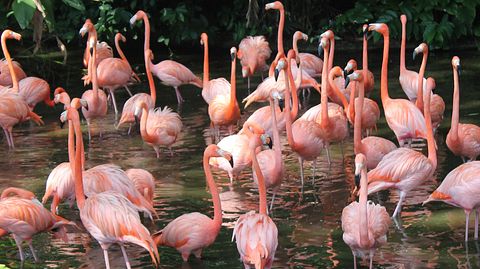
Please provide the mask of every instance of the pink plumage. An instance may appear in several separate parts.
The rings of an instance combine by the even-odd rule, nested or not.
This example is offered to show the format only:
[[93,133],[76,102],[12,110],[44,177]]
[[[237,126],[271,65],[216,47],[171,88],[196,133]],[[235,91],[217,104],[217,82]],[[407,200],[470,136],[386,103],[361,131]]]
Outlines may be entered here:
[[[13,84],[11,75],[9,69],[7,60],[0,60],[0,86],[4,86],[11,87]],[[12,61],[16,76],[17,80],[21,80],[27,77],[20,64],[16,61]]]
[[19,93],[25,100],[31,109],[33,110],[37,103],[44,101],[48,106],[53,107],[54,103],[50,96],[50,87],[48,83],[44,80],[36,77],[27,77],[19,81]]
[[144,169],[140,169],[132,168],[134,169],[129,169],[125,171],[130,180],[134,183],[135,188],[137,189],[139,193],[143,195],[146,200],[153,206],[153,202],[155,187],[155,179],[151,173]]
[[258,71],[262,72],[268,70],[268,66],[265,62],[270,58],[271,52],[268,41],[266,41],[264,36],[247,36],[246,38],[242,39],[239,45],[239,50],[237,55],[240,60],[242,67],[242,75],[244,78],[253,76]]

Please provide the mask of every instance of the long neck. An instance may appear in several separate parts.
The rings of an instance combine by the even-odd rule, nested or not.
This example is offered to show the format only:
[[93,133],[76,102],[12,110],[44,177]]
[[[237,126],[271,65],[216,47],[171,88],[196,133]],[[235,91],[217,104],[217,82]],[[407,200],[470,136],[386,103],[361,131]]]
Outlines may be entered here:
[[284,9],[283,7],[279,9],[280,17],[278,29],[277,40],[277,45],[278,53],[281,53],[282,55],[286,55],[285,54],[283,46],[283,32],[284,28],[285,14]]
[[153,101],[153,102],[155,106],[156,100],[156,89],[155,84],[151,70],[151,62],[150,58],[145,55],[145,57],[144,62],[145,60],[146,73],[149,85],[150,91],[150,95]]
[[[292,120],[296,119],[296,118],[298,114],[298,107],[299,109],[298,101],[297,88],[294,81],[293,75],[291,71],[290,65],[288,65],[288,69],[287,70],[286,75],[288,75],[288,82],[287,82],[290,86],[291,97],[290,95],[289,98],[292,98],[292,107],[290,112],[290,116]],[[286,60],[290,63],[292,62],[290,58]],[[299,76],[301,76],[301,73],[299,73]]]
[[328,73],[329,72],[327,64],[329,60],[328,52],[328,48],[326,46],[324,49],[324,59],[322,71],[321,93],[321,121],[322,127],[324,127],[328,126],[329,122],[328,115],[328,100],[327,91],[328,83],[327,79]]
[[384,41],[383,56],[381,74],[381,97],[383,105],[385,106],[385,101],[391,98],[389,97],[388,92],[388,68],[389,48],[389,35],[390,34],[386,33],[382,36],[384,36]]
[[360,246],[367,246],[369,241],[368,230],[369,230],[368,225],[368,213],[367,209],[368,189],[368,182],[366,170],[365,168],[362,168],[361,175],[360,184],[359,211],[359,224]]
[[354,83],[354,84],[350,86],[351,92],[349,98],[348,110],[346,108],[345,111],[346,112],[348,111],[349,115],[348,116],[352,121],[354,124],[355,120],[356,111],[355,104],[356,86],[356,82],[352,80],[351,84]]
[[235,108],[235,103],[237,102],[236,97],[236,57],[235,57],[232,62],[231,67],[231,82],[230,103],[230,107],[232,110],[232,112]]
[[146,51],[150,49],[150,26],[148,17],[145,12],[144,14],[143,12],[142,17],[144,24],[145,34],[144,32],[145,37],[144,44],[144,51]]
[[287,75],[287,73],[291,73],[284,70],[285,74],[285,89],[286,87],[285,94],[285,107],[286,127],[287,139],[290,146],[294,151],[296,148],[296,144],[293,137],[292,126],[292,118],[290,104],[291,100],[290,95],[291,97],[289,82],[291,80],[290,76]]
[[[363,44],[362,61],[362,66],[363,70],[368,70],[368,42],[365,36],[363,38]],[[366,79],[366,77],[363,78]]]
[[453,72],[454,86],[452,115],[451,124],[451,128],[449,132],[449,134],[454,141],[458,140],[458,136],[459,114],[459,103],[460,99],[459,80],[457,69],[453,68]]
[[424,113],[424,109],[423,90],[423,80],[427,62],[428,52],[424,50],[423,54],[421,66],[418,75],[418,84],[417,97],[416,104],[420,111]]
[[[329,87],[331,87],[334,92],[340,99],[345,110],[346,110],[349,105],[349,104],[344,94],[340,91],[338,87],[334,82],[334,78],[333,74],[329,74],[328,79]],[[355,86],[355,83],[354,82],[351,86],[352,90]],[[327,102],[328,100],[328,95],[327,97]],[[323,98],[322,101],[323,103]]]
[[203,166],[209,189],[212,196],[212,198],[214,209],[214,216],[213,220],[216,226],[220,227],[222,223],[222,216],[221,201],[219,195],[218,190],[212,175],[209,163],[210,156],[206,153],[203,158]]
[[297,45],[299,37],[298,38],[296,34],[294,34],[293,39],[293,49],[295,52],[295,54],[298,58],[299,53],[298,48],[298,43]]
[[13,91],[14,89],[17,93],[19,88],[18,86],[18,83],[15,71],[13,65],[11,57],[6,45],[6,39],[2,34],[1,42],[2,50],[5,57],[7,61],[9,70],[13,85]]
[[[70,161],[70,165],[74,164],[72,168],[72,172],[74,173],[75,185],[75,194],[78,208],[82,211],[85,201],[85,196],[83,187],[82,166],[82,156],[83,151],[81,149],[83,146],[82,136],[82,132],[80,126],[80,121],[78,111],[72,109],[68,112],[72,114],[73,128],[74,129],[70,128],[69,132],[75,132],[75,145],[76,143],[75,149],[72,148],[71,150],[75,150],[75,159]],[[73,145],[73,142],[68,144],[70,148],[70,144]]]
[[128,62],[128,61],[121,48],[119,42],[121,38],[121,36],[120,35],[116,35],[115,38],[115,46],[118,53],[121,59],[130,65]]
[[[360,87],[358,101],[358,107],[356,103],[355,105],[355,109],[354,130],[354,150],[355,154],[357,154],[361,153],[362,143],[361,139],[362,125],[361,126],[362,120],[362,116],[364,101],[364,83],[363,78],[360,82]],[[364,68],[362,72],[366,73]],[[353,97],[354,98],[354,94],[351,94]]]
[[145,104],[142,107],[142,114],[140,122],[140,132],[143,139],[143,140],[148,142],[150,138],[148,133],[147,132],[146,128],[148,116],[149,112]]
[[97,34],[95,30],[93,30],[92,35],[93,41],[94,39],[93,46],[93,52],[90,58],[91,66],[91,71],[92,85],[92,89],[94,92],[94,99],[95,101],[98,100],[98,88],[96,59],[96,53],[97,45],[96,47],[97,41]]
[[259,165],[256,155],[256,149],[255,145],[250,147],[250,152],[252,160],[252,166],[257,176],[258,183],[259,197],[259,213],[265,215],[267,215],[267,211],[266,190],[264,177]]
[[402,26],[402,37],[401,41],[400,60],[400,70],[401,72],[405,70],[406,70],[405,63],[405,58],[406,40],[406,20],[404,23],[403,21],[401,22]]
[[204,70],[203,79],[203,84],[204,88],[205,88],[209,81],[209,63],[208,40],[205,40],[204,43],[204,59],[203,72]]
[[[427,136],[428,154],[428,158],[432,164],[434,170],[436,169],[437,165],[437,160],[436,147],[434,137],[432,124],[431,117],[430,104],[431,94],[427,94],[426,96],[425,109],[425,118],[427,130]],[[431,92],[431,90],[428,91]]]
[[333,36],[329,41],[330,41],[330,49],[328,59],[328,73],[333,67],[334,54],[335,44],[335,40]]
[[272,121],[273,131],[273,149],[275,153],[275,161],[279,167],[280,164],[282,159],[281,147],[280,138],[279,132],[277,124],[276,109],[277,103],[276,99],[272,100],[271,98],[270,101],[270,106],[272,117],[271,116]]

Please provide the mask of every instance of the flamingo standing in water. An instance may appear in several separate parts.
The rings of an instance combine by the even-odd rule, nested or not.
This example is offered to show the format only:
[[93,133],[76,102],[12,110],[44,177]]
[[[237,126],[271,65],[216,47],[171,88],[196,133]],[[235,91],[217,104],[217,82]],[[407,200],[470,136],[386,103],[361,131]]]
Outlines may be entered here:
[[107,58],[100,62],[97,66],[97,74],[98,86],[109,91],[113,103],[115,114],[117,116],[118,111],[114,93],[115,90],[120,87],[124,87],[131,96],[133,96],[127,86],[127,85],[132,82],[132,76],[136,76],[131,67],[123,52],[120,47],[119,42],[121,40],[126,43],[126,38],[120,33],[115,34],[115,45],[119,54],[121,58]]
[[230,84],[231,88],[229,94],[219,94],[209,103],[208,108],[208,113],[211,121],[211,125],[216,129],[215,135],[219,138],[219,128],[222,126],[228,126],[230,133],[233,133],[233,129],[235,128],[237,123],[240,118],[240,111],[236,97],[236,48],[232,47],[230,50],[231,58],[231,80]]
[[0,125],[3,129],[10,150],[14,148],[13,136],[12,132],[13,130],[13,126],[19,123],[30,119],[34,121],[39,125],[43,125],[43,122],[39,116],[31,110],[27,103],[18,93],[18,84],[11,59],[6,46],[6,39],[13,39],[20,40],[22,35],[9,30],[3,30],[1,37],[1,41],[2,49],[8,63],[13,83],[13,88],[3,88],[0,91]]
[[[0,61],[0,88],[3,87],[11,87],[13,84],[12,76],[11,76],[8,64],[8,61],[5,59],[1,60]],[[27,77],[20,64],[16,61],[12,61],[13,65],[13,67],[17,80],[21,80]]]
[[401,148],[407,140],[409,146],[413,138],[427,138],[427,130],[424,117],[421,111],[410,101],[403,99],[393,99],[389,97],[388,90],[388,67],[389,45],[389,29],[387,25],[383,23],[376,23],[372,24],[369,24],[367,31],[375,31],[381,34],[384,39],[384,44],[382,65],[381,78],[381,98],[387,123],[395,134]]
[[134,243],[146,249],[149,253],[154,264],[158,266],[159,260],[159,254],[148,230],[142,224],[136,206],[132,204],[129,200],[122,195],[114,191],[108,191],[100,193],[92,194],[87,198],[85,197],[82,172],[82,153],[83,144],[78,111],[73,106],[62,113],[60,118],[62,122],[68,120],[73,122],[69,126],[69,133],[74,132],[75,136],[75,144],[73,135],[69,135],[69,141],[68,145],[69,155],[69,160],[75,182],[75,193],[77,205],[80,211],[80,217],[84,226],[87,230],[99,243],[103,250],[105,259],[106,269],[110,268],[108,256],[108,248],[113,244],[119,244],[123,254],[127,268],[131,268],[124,246],[125,243]]
[[[112,58],[113,56],[113,51],[111,47],[105,42],[98,42],[97,40],[96,47],[95,62],[98,64],[102,61],[107,58]],[[90,48],[90,43],[87,43],[84,51],[83,62],[84,67],[89,68],[90,53],[91,47]],[[90,37],[89,35],[88,40]]]
[[226,159],[233,164],[232,155],[228,152],[223,150],[213,143],[205,149],[203,157],[203,166],[208,186],[212,196],[214,211],[214,215],[213,219],[203,214],[196,212],[181,215],[172,221],[160,231],[152,235],[157,245],[162,245],[176,248],[181,254],[183,260],[187,262],[189,257],[192,253],[200,260],[203,249],[213,244],[221,228],[222,222],[222,215],[221,202],[217,186],[214,180],[210,169],[209,160],[212,157],[221,157]]
[[259,199],[259,213],[251,211],[239,217],[234,228],[232,239],[236,239],[237,249],[245,268],[249,268],[252,264],[256,269],[265,268],[271,268],[278,244],[278,230],[274,222],[267,214],[267,203],[265,181],[259,164],[257,159],[256,152],[257,147],[261,146],[262,142],[259,135],[251,134],[249,140],[249,149],[252,160],[252,166],[258,179]]
[[[173,87],[175,90],[178,104],[185,102],[179,90],[179,86],[187,84],[191,84],[199,88],[202,88],[202,83],[201,79],[194,75],[188,68],[181,64],[175,61],[169,60],[163,60],[157,64],[153,64],[150,58],[148,62],[152,71],[152,73],[158,77],[164,85]],[[134,24],[138,20],[143,20],[145,27],[145,36],[144,51],[150,50],[150,26],[147,14],[144,11],[140,10],[130,19],[130,24]]]
[[357,268],[356,256],[364,258],[368,255],[370,260],[369,268],[373,269],[373,257],[376,249],[387,242],[387,235],[388,229],[391,223],[391,220],[384,206],[377,205],[370,201],[367,201],[368,197],[367,161],[366,156],[360,153],[356,155],[355,162],[355,183],[357,188],[360,188],[359,195],[359,202],[354,201],[343,209],[341,219],[342,223],[343,237],[344,242],[351,248],[354,259],[354,268]]
[[475,213],[475,228],[474,239],[478,240],[478,230],[480,210],[480,180],[479,176],[480,172],[480,161],[473,161],[471,162],[465,163],[452,170],[445,178],[440,185],[428,198],[423,204],[433,201],[441,201],[456,207],[459,207],[464,209],[466,219],[465,234],[465,241],[468,241],[469,215],[474,209]]
[[364,77],[365,71],[359,71],[357,70],[346,78],[346,82],[347,86],[350,81],[356,81],[359,85],[359,87],[352,87],[352,96],[355,96],[355,89],[359,89],[359,93],[354,106],[353,109],[355,119],[354,124],[354,150],[355,154],[364,154],[366,158],[366,167],[370,170],[376,167],[386,154],[396,149],[397,149],[396,145],[391,141],[381,137],[373,136],[368,136],[362,139],[362,131],[363,123],[362,119],[364,103]]
[[[430,95],[426,94],[425,112],[427,131],[428,157],[417,151],[407,148],[400,148],[392,151],[384,156],[376,168],[368,172],[368,182],[369,180],[368,191],[369,194],[382,190],[390,188],[398,189],[400,198],[398,203],[392,216],[393,219],[400,214],[402,205],[407,193],[431,178],[437,166],[436,148],[433,133],[430,110]],[[435,88],[435,81],[431,78],[427,78],[427,89],[430,91]]]
[[293,36],[293,48],[297,56],[299,61],[303,68],[303,71],[307,73],[310,77],[321,77],[323,62],[320,58],[310,53],[299,53],[298,46],[298,40],[302,40],[307,41],[309,36],[300,31],[296,31]]
[[459,111],[460,93],[459,84],[460,62],[460,57],[454,56],[451,61],[453,72],[454,85],[453,104],[452,113],[451,128],[447,134],[446,143],[448,147],[456,156],[460,156],[465,163],[467,160],[471,161],[475,160],[480,153],[480,127],[476,125],[459,123]]
[[285,12],[283,4],[279,1],[269,3],[265,4],[265,10],[267,11],[272,9],[274,10],[278,10],[280,15],[278,27],[277,32],[277,53],[274,60],[270,66],[269,71],[269,77],[273,76],[275,67],[280,57],[285,56],[285,53],[283,45],[283,33],[285,21]]
[[165,108],[148,109],[146,103],[141,101],[136,104],[134,115],[137,119],[140,118],[140,130],[143,141],[152,146],[156,152],[157,158],[160,158],[160,146],[167,146],[169,149],[172,156],[174,155],[171,147],[176,141],[183,126],[180,116],[167,106],[163,107]]
[[[65,225],[71,225],[76,226],[76,224],[61,217],[53,214],[43,207],[43,206],[36,198],[34,194],[29,191],[16,188],[7,188],[2,193],[0,201],[0,228],[3,233],[11,233],[17,245],[20,256],[20,260],[23,262],[25,258],[22,246],[23,241],[27,241],[29,247],[36,262],[40,261],[35,252],[32,243],[32,237],[37,234],[43,232],[53,232],[54,237],[68,242]],[[8,196],[13,193],[15,196]]]
[[[90,57],[89,70],[91,70],[92,88],[93,89],[85,91],[82,95],[82,99],[86,100],[88,104],[88,110],[84,107],[82,107],[82,113],[86,119],[88,128],[89,141],[91,141],[92,130],[91,129],[92,120],[105,117],[107,113],[107,98],[104,92],[99,90],[98,86],[97,75],[97,68],[96,57]],[[89,40],[92,54],[96,56],[96,46],[94,45],[97,41],[97,34],[93,24],[88,18],[85,23],[79,32],[83,36],[88,32],[89,36]]]
[[250,89],[250,78],[257,72],[262,73],[262,81],[263,79],[263,72],[268,70],[268,66],[265,61],[270,58],[271,52],[268,41],[266,41],[264,36],[248,36],[240,41],[238,52],[237,56],[242,66],[242,76],[243,78],[247,77],[248,89]]

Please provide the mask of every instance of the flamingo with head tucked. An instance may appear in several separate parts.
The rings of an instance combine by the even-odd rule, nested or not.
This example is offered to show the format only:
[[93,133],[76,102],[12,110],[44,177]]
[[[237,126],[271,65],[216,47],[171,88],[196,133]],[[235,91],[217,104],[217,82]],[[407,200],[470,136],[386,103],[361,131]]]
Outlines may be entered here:
[[250,78],[257,72],[262,72],[262,81],[263,79],[263,72],[269,69],[268,65],[266,64],[266,60],[270,59],[271,51],[268,41],[266,41],[264,36],[248,36],[240,41],[238,52],[237,56],[240,61],[242,68],[242,76],[243,78],[247,77],[248,89],[250,89]]

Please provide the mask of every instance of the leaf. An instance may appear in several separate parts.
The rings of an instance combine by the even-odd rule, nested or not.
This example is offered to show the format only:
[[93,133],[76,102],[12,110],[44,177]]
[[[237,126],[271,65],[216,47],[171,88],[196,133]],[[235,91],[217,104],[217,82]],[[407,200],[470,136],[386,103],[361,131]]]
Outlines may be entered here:
[[53,4],[51,0],[42,0],[41,2],[43,7],[45,11],[46,16],[45,21],[48,27],[48,29],[50,33],[54,31],[55,30],[55,26],[54,9]]
[[36,8],[35,4],[33,0],[14,0],[12,4],[12,9],[15,17],[17,21],[21,28],[22,29],[24,29],[28,27],[33,17],[34,11],[35,13]]
[[82,1],[80,0],[62,0],[65,4],[80,11],[85,11],[85,7]]
[[437,24],[434,22],[429,24],[428,24],[424,31],[423,37],[424,39],[427,43],[431,43],[433,40],[435,36],[436,28]]

